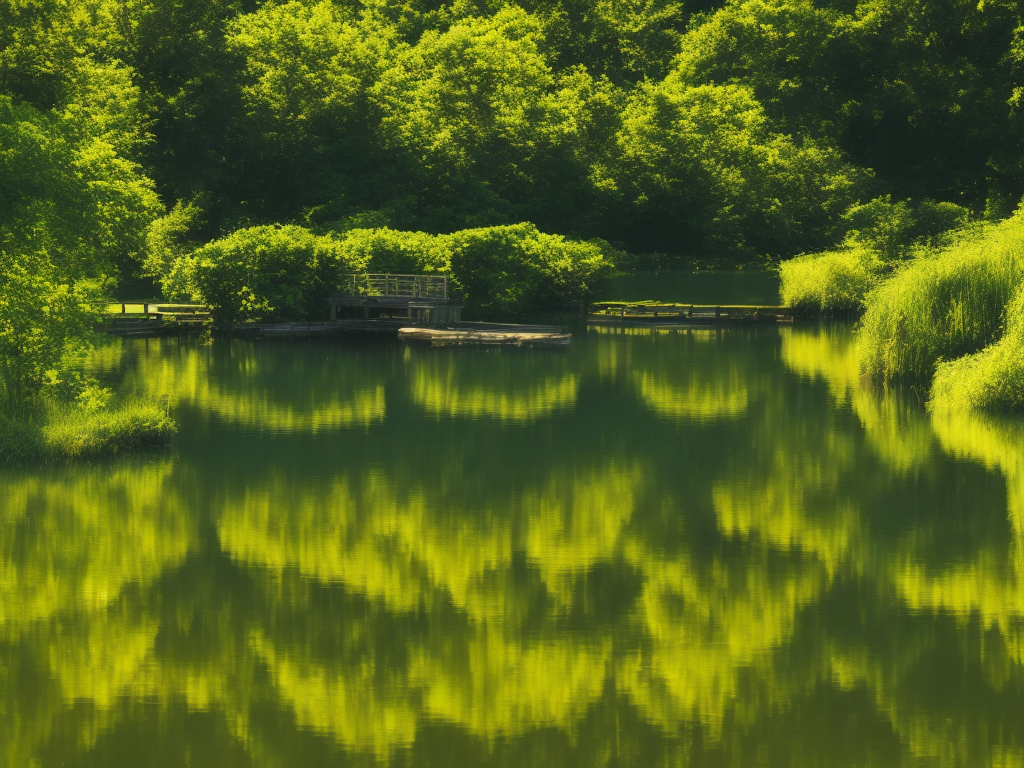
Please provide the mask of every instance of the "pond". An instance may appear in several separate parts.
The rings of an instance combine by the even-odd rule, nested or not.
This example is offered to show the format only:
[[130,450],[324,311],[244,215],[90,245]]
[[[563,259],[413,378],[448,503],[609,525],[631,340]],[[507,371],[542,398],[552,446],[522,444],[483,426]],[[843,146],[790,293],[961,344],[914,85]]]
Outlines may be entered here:
[[860,383],[846,326],[799,325],[788,328],[582,332],[568,351],[422,349],[389,342],[200,344],[169,339],[126,342],[127,387],[166,400],[182,426],[172,451],[86,465],[4,471],[0,487],[0,759],[4,766],[572,766],[1020,766],[1024,757],[1024,433],[1021,423],[928,415],[912,392],[876,391]]

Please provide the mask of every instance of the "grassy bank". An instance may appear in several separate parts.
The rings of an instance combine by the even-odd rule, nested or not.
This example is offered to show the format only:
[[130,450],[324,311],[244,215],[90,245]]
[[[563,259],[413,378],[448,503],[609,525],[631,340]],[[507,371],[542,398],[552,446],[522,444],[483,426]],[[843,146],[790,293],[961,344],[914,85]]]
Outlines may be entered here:
[[931,402],[934,409],[944,411],[976,410],[991,411],[1024,411],[1024,286],[1022,286],[1006,311],[1006,330],[1000,339],[976,353],[938,364],[932,390]]
[[850,237],[843,249],[796,258],[781,265],[782,302],[807,316],[862,316],[856,338],[859,372],[881,382],[912,382],[931,385],[930,401],[932,408],[995,411],[1024,410],[1024,210],[997,224],[968,223],[960,229],[929,240],[908,241],[911,258],[885,261],[879,247]]
[[906,263],[868,295],[858,341],[859,356],[862,372],[882,381],[906,380],[927,381],[932,377],[940,360],[953,360],[978,352],[1002,336],[1008,308],[1024,277],[1024,215],[1017,215],[1005,221],[970,233],[957,242],[931,255],[921,256]]
[[55,406],[44,415],[32,420],[0,418],[0,461],[11,462],[88,459],[111,456],[146,447],[167,444],[176,432],[177,426],[161,405],[148,401],[134,400],[96,410],[86,410],[70,406]]

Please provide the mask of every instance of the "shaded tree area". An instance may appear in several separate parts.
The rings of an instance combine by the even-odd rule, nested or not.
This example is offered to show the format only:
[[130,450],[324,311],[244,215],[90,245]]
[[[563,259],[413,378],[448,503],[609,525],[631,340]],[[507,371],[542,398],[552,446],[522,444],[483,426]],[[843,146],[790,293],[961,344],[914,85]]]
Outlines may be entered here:
[[738,261],[765,255],[779,257],[836,244],[845,233],[842,216],[852,206],[888,194],[898,199],[951,201],[980,213],[1006,214],[1024,190],[1019,114],[1021,8],[1018,2],[835,0],[703,0],[524,0],[518,5],[489,0],[293,0],[289,2],[164,0],[4,1],[0,87],[12,99],[46,111],[60,108],[75,80],[72,63],[84,58],[118,69],[134,98],[104,105],[134,120],[134,157],[168,206],[190,202],[200,210],[193,235],[201,242],[245,226],[288,223],[317,227],[352,220],[435,233],[529,221],[544,231],[583,238],[602,237],[625,251]]

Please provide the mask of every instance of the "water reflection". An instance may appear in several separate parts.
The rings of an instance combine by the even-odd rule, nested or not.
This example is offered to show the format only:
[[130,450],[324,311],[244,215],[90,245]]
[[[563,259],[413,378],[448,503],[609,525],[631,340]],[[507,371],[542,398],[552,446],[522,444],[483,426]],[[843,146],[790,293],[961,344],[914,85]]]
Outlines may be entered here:
[[333,765],[345,762],[420,765],[1020,765],[1024,753],[1024,432],[1020,423],[925,412],[910,392],[873,392],[855,374],[848,329],[824,326],[764,332],[593,334],[566,353],[409,351],[400,346],[136,344],[124,351],[139,390],[168,395],[184,424],[176,454],[95,465],[6,472],[0,487],[0,758],[7,765]]

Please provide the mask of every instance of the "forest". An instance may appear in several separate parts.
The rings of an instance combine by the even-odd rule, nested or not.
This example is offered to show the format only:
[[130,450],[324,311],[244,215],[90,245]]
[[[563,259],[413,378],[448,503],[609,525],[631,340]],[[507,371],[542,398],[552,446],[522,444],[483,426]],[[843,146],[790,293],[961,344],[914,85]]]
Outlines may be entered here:
[[[41,393],[60,402],[101,409],[111,397],[89,377],[90,334],[108,298],[161,291],[169,298],[203,299],[223,294],[231,318],[301,316],[322,286],[352,268],[404,268],[451,272],[481,318],[535,306],[577,304],[611,270],[770,265],[800,254],[826,252],[826,259],[789,262],[819,289],[823,274],[840,295],[810,296],[789,278],[790,299],[819,311],[862,311],[867,292],[909,259],[988,238],[1024,195],[1024,3],[1013,0],[523,0],[519,4],[474,0],[290,0],[0,0],[0,408],[8,419]],[[981,329],[953,352],[974,353],[997,339],[1019,274],[1011,270]],[[926,376],[950,350],[936,344],[911,369]],[[306,283],[281,287],[279,275],[302,275]],[[498,295],[498,279],[515,283],[509,295]]]

